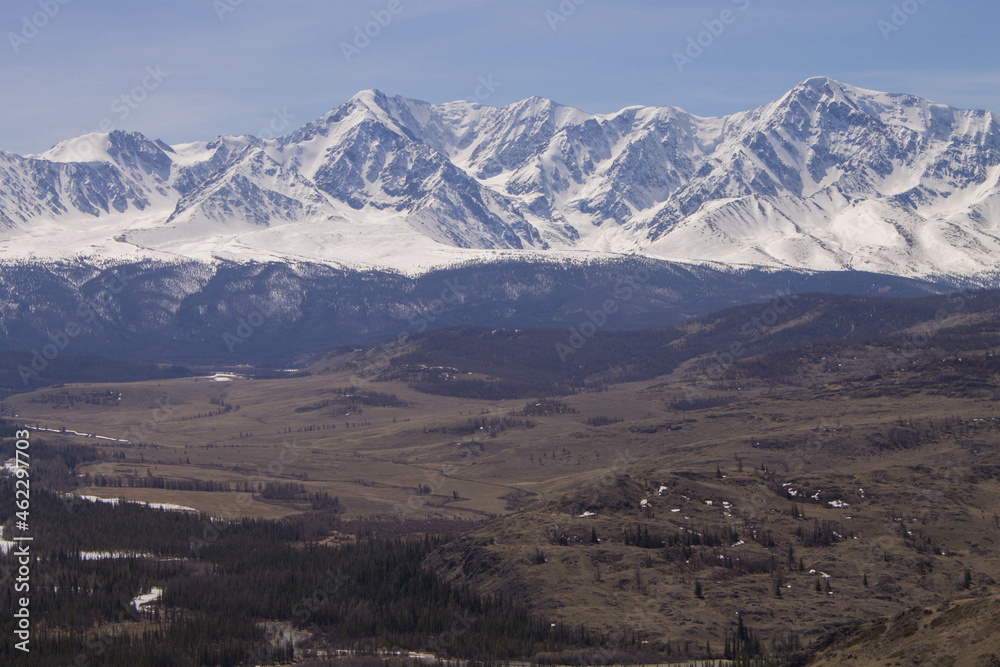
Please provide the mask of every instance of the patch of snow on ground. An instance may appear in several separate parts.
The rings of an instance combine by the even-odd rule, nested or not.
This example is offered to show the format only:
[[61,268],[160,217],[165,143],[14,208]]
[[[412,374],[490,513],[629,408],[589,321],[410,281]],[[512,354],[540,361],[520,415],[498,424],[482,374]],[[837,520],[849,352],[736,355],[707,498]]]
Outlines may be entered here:
[[[173,511],[197,513],[201,512],[196,509],[170,503],[161,503],[126,500],[127,503],[147,506],[153,509],[161,509],[167,511]],[[117,505],[121,503],[123,499],[117,498],[103,498],[98,496],[84,495],[79,495],[78,498],[92,502],[99,502]]]
[[158,600],[162,597],[163,591],[161,588],[153,587],[149,593],[139,595],[134,598],[131,603],[134,608],[139,612],[148,611],[147,607],[154,602]]
[[114,560],[134,558],[151,558],[155,557],[151,554],[135,552],[115,551],[84,551],[78,553],[81,560],[89,561],[108,560]]
[[26,429],[35,431],[44,432],[58,433],[66,435],[74,435],[82,437],[98,439],[131,444],[129,440],[115,438],[80,432],[68,429],[56,429],[25,426]]
[[229,382],[246,379],[245,376],[234,373],[229,373],[217,372],[211,375],[199,379],[208,379],[217,382]]
[[153,509],[161,509],[167,511],[171,511],[195,513],[199,513],[199,510],[190,507],[178,505],[170,503],[156,503],[137,501],[128,501],[136,504],[145,505]]

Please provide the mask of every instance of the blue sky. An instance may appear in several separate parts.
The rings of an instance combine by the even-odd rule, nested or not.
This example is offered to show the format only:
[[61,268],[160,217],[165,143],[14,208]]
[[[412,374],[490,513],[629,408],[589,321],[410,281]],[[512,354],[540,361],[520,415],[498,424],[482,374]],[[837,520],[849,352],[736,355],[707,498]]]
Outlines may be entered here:
[[[259,134],[270,126],[284,133],[343,103],[360,89],[372,88],[435,102],[482,97],[487,104],[503,104],[536,94],[592,112],[611,112],[630,105],[673,105],[701,115],[719,115],[766,104],[809,76],[826,75],[858,86],[916,94],[959,107],[1000,109],[999,2],[982,0],[713,0],[707,1],[589,0],[5,0],[0,7],[0,148],[20,153],[43,151],[61,139],[100,128],[133,129],[171,143],[212,138],[220,134]],[[368,27],[376,36],[348,59],[342,50],[372,18],[373,11],[388,25]],[[480,86],[481,78],[495,82],[495,91]],[[676,53],[691,59],[677,65]]]

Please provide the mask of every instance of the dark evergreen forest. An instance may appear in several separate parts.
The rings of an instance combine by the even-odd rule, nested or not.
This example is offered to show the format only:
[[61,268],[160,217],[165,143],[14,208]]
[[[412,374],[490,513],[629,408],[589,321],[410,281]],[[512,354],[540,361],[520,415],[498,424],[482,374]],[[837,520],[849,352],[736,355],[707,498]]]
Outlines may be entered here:
[[[364,654],[383,649],[419,650],[474,660],[501,660],[594,645],[610,640],[540,620],[509,599],[479,595],[466,587],[449,584],[421,564],[427,555],[450,538],[439,525],[407,526],[375,521],[341,522],[338,505],[280,521],[247,520],[224,522],[193,514],[163,511],[136,504],[114,505],[77,500],[45,486],[53,479],[96,457],[94,448],[55,448],[33,441],[30,529],[32,558],[30,588],[32,627],[31,654],[16,651],[12,613],[0,614],[0,663],[32,665],[108,665],[112,666],[241,665],[283,661],[292,658],[292,634],[312,635],[311,641]],[[0,597],[4,609],[13,610],[20,593],[15,591],[16,560],[10,553],[0,559]],[[136,611],[132,599],[156,587],[163,590],[162,600],[145,611]],[[0,513],[6,539],[15,534],[14,502],[2,502]],[[316,544],[333,526],[353,539],[337,547]],[[13,454],[13,429],[4,423],[2,453],[5,459]],[[15,479],[0,478],[0,499],[13,499]],[[86,558],[86,552],[118,552],[116,558]]]

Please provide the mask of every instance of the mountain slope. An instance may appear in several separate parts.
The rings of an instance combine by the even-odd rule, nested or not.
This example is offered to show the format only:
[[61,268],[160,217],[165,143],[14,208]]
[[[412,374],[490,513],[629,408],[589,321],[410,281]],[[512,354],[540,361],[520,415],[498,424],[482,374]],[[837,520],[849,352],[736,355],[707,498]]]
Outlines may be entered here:
[[438,105],[367,91],[289,135],[271,140],[237,136],[171,147],[132,132],[84,135],[34,157],[0,153],[0,258],[49,260],[76,259],[101,265],[135,260],[300,261],[352,268],[380,267],[419,272],[450,264],[512,254],[533,258],[549,255],[582,259],[632,253],[670,261],[831,271],[858,270],[909,277],[963,279],[994,284],[1000,255],[1000,123],[995,112],[959,110],[911,96],[872,92],[820,77],[806,80],[774,103],[722,118],[700,118],[675,108],[630,107],[613,114],[593,115],[537,97],[499,108],[461,101]]
[[957,667],[995,667],[1000,664],[1000,642],[994,630],[1000,618],[1000,600],[995,596],[958,599],[935,608],[915,608],[887,619],[883,619],[844,630],[833,635],[827,644],[813,651],[813,658],[806,664],[816,667],[839,665],[858,667],[889,664],[888,660],[896,660],[901,664],[936,664]]
[[164,262],[143,261],[102,269],[87,264],[26,262],[0,265],[0,349],[24,350],[41,354],[29,382],[44,381],[53,355],[95,354],[120,359],[219,364],[278,364],[286,368],[339,345],[374,343],[459,324],[557,329],[556,339],[569,339],[569,327],[580,327],[594,313],[604,313],[612,299],[604,326],[611,330],[665,327],[732,305],[773,299],[776,294],[805,291],[913,296],[939,292],[941,287],[925,282],[860,273],[805,275],[798,272],[729,271],[633,258],[594,263],[506,261],[447,268],[412,277],[389,271],[356,271],[299,262],[238,263]]

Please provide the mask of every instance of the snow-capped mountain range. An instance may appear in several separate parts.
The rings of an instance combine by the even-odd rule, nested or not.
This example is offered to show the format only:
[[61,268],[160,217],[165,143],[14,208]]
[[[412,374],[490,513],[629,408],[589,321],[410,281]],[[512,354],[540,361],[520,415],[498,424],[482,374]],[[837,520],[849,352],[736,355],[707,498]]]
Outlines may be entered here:
[[636,255],[677,262],[831,271],[854,270],[908,277],[993,279],[1000,268],[1000,120],[994,112],[960,110],[907,95],[874,92],[814,77],[767,106],[720,118],[700,118],[676,108],[629,107],[613,114],[593,115],[537,97],[499,108],[465,101],[436,105],[368,90],[287,136],[271,140],[245,136],[170,146],[132,131],[85,135],[29,157],[0,151],[0,261],[76,260],[96,266],[136,261],[255,262],[309,263],[348,268],[391,268],[413,274],[459,262],[500,257],[597,258]]

